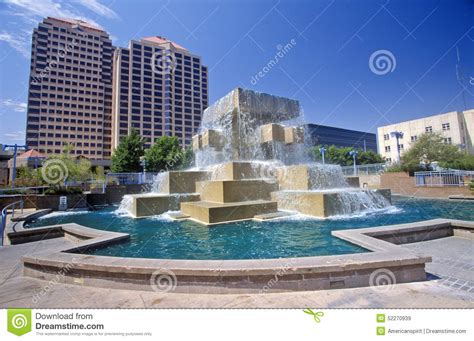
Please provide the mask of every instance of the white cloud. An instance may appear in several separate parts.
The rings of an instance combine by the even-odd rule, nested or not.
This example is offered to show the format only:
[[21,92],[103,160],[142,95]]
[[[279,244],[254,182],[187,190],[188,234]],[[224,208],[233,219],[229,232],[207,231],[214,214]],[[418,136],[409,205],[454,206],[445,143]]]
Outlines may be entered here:
[[102,4],[97,0],[76,0],[67,2],[63,0],[3,0],[8,9],[7,14],[22,18],[22,30],[15,29],[15,33],[10,33],[5,31],[0,34],[0,41],[4,41],[28,59],[30,54],[31,36],[32,29],[44,18],[49,16],[53,17],[79,19],[96,26],[101,27],[96,21],[89,17],[84,15],[80,8],[86,9],[96,14],[96,17],[103,17],[109,19],[119,19],[118,15],[110,8]]
[[30,41],[31,38],[28,39],[28,36],[21,34],[14,35],[10,33],[6,32],[1,32],[0,35],[0,41],[2,41],[6,43],[23,55],[24,57],[28,58],[30,57],[30,53],[29,46],[31,42]]
[[17,132],[5,133],[4,136],[5,138],[11,141],[24,141],[25,139],[25,131],[15,131]]
[[27,103],[23,102],[15,101],[11,99],[5,99],[7,100],[3,100],[1,103],[2,106],[8,108],[8,110],[12,110],[15,112],[26,112],[27,108]]
[[77,1],[83,6],[94,12],[99,15],[110,19],[118,19],[118,15],[111,9],[95,0],[75,0]]

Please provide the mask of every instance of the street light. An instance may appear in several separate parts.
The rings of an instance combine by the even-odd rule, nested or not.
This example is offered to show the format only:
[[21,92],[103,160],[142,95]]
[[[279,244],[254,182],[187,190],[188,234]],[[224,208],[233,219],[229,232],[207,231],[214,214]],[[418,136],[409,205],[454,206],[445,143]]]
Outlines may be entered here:
[[396,138],[397,152],[397,163],[400,163],[400,147],[399,140],[403,138],[404,134],[403,132],[399,131],[394,131],[390,133],[391,136]]
[[11,187],[13,188],[15,187],[16,173],[16,164],[17,152],[19,148],[27,150],[27,146],[25,145],[21,145],[15,144],[13,145],[3,145],[3,151],[4,151],[8,148],[13,148],[14,152],[13,159],[13,165],[12,176]]
[[353,174],[354,176],[357,175],[356,156],[357,158],[358,152],[355,150],[353,150],[349,152],[349,155],[353,157],[353,165],[354,169]]
[[325,156],[326,148],[322,147],[319,150],[322,156],[322,162],[324,166],[325,163]]
[[141,173],[142,181],[140,182],[144,183],[146,180],[146,169],[147,163],[145,157],[146,156],[141,156],[140,159],[140,164],[142,167],[142,175]]

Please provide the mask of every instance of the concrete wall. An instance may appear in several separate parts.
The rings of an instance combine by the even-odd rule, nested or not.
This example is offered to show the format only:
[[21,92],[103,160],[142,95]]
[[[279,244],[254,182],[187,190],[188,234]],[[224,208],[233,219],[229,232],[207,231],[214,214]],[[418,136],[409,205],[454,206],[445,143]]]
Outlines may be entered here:
[[381,186],[381,178],[380,174],[370,174],[368,175],[360,174],[358,175],[359,179],[359,183],[361,188],[370,188],[372,189],[385,188]]
[[452,195],[472,195],[472,193],[467,186],[461,187],[415,187],[415,178],[408,175],[408,173],[401,172],[399,173],[384,173],[380,175],[381,183],[381,188],[389,188],[392,190],[392,194],[408,195],[417,197],[438,198],[447,198]]

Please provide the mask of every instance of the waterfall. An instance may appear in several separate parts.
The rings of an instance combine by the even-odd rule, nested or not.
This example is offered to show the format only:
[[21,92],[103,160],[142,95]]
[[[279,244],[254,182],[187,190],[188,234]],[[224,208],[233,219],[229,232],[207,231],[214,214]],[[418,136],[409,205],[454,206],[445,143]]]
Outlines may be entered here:
[[118,209],[114,212],[118,215],[129,215],[130,213],[131,206],[133,202],[133,197],[130,195],[124,195],[122,199]]

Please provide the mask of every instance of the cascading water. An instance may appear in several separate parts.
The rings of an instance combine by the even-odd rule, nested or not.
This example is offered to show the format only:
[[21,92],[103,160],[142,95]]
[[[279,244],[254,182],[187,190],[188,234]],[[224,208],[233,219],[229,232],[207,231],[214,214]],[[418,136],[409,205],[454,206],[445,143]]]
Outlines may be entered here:
[[[307,193],[338,193],[334,204],[339,215],[349,215],[375,211],[389,207],[391,203],[381,194],[373,191],[352,188],[347,183],[340,166],[314,163],[309,152],[311,139],[299,137],[304,120],[298,101],[242,89],[235,89],[205,110],[203,116],[199,135],[193,136],[193,147],[195,155],[195,172],[205,172],[209,176],[204,180],[217,181],[228,180],[228,170],[223,166],[231,161],[250,165],[251,169],[242,174],[238,179],[257,179],[276,182],[280,180],[282,174],[288,166],[301,166],[307,169],[308,186],[303,182],[294,187],[289,186],[288,190],[300,191],[302,187]],[[155,176],[149,195],[166,196],[174,206],[179,206],[181,193],[171,193],[166,186],[171,181],[166,171]],[[125,196],[117,212],[127,212],[132,204],[132,196]],[[301,179],[295,178],[295,183]]]
[[129,215],[130,209],[132,205],[133,201],[133,197],[130,195],[124,195],[118,208],[115,212],[118,215]]

